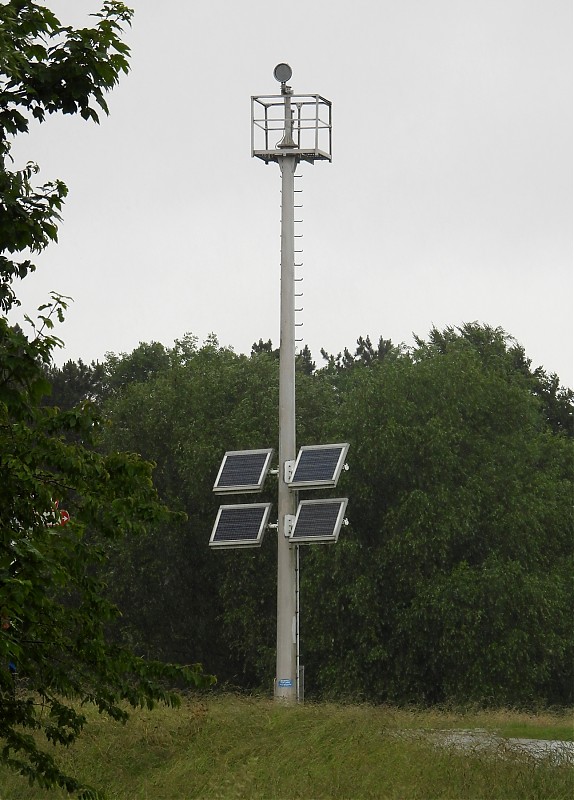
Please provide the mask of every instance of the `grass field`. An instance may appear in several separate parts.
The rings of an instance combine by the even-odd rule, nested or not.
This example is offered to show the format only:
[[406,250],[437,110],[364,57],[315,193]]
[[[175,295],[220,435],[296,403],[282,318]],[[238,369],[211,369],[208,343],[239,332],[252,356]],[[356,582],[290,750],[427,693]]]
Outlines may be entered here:
[[[462,714],[424,710],[400,710],[388,707],[319,705],[307,704],[295,707],[279,707],[269,700],[215,695],[206,699],[185,699],[181,708],[134,712],[125,727],[94,713],[78,744],[61,754],[61,764],[90,784],[105,789],[110,800],[186,800],[197,797],[212,800],[447,800],[571,800],[574,796],[574,775],[572,767],[537,761],[527,756],[501,752],[459,752],[436,746],[436,739],[424,732],[481,728],[501,735],[573,740],[571,713],[530,715],[506,711]],[[0,800],[58,800],[69,795],[32,788],[16,775],[0,770]]]

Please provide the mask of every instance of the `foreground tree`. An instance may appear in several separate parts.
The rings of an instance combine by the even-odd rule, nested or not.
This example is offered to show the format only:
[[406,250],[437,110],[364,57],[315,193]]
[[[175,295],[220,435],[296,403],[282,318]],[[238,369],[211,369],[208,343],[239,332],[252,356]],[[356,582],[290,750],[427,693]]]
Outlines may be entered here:
[[159,501],[151,479],[151,465],[136,456],[115,452],[103,456],[88,447],[101,423],[89,401],[65,411],[41,405],[42,397],[48,392],[52,353],[59,342],[51,332],[56,318],[61,318],[66,302],[57,296],[41,309],[37,320],[29,319],[31,334],[9,324],[6,313],[19,303],[14,284],[35,268],[29,259],[14,260],[14,254],[41,251],[57,237],[57,222],[67,188],[58,180],[34,189],[31,181],[38,168],[30,163],[22,170],[10,171],[10,137],[27,131],[31,116],[42,122],[50,112],[79,113],[86,119],[98,120],[97,107],[107,113],[104,95],[127,69],[127,47],[119,38],[122,26],[130,23],[131,12],[120,2],[106,2],[93,27],[77,30],[61,25],[49,9],[24,0],[14,0],[0,5],[0,312],[0,496],[0,760],[42,786],[58,785],[87,797],[97,797],[97,791],[82,787],[74,777],[63,773],[45,743],[68,745],[78,736],[85,722],[80,703],[90,702],[119,721],[126,718],[125,703],[150,706],[157,700],[175,704],[177,696],[166,689],[167,681],[206,685],[200,667],[180,668],[147,661],[108,641],[106,630],[117,614],[100,577],[100,564],[109,555],[110,542],[127,533],[137,535],[171,516]]

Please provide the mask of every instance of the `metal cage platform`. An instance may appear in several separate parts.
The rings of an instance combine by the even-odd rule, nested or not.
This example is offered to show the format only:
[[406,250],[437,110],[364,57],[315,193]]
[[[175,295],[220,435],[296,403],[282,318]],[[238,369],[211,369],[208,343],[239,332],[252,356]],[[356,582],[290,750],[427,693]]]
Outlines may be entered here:
[[[312,163],[318,160],[332,161],[332,111],[331,102],[320,95],[310,94],[290,95],[291,121],[285,119],[286,107],[284,95],[273,95],[251,96],[251,155],[268,163],[272,161],[277,162],[285,155],[296,155],[302,160]],[[287,127],[292,132],[293,145],[282,145],[281,140]]]

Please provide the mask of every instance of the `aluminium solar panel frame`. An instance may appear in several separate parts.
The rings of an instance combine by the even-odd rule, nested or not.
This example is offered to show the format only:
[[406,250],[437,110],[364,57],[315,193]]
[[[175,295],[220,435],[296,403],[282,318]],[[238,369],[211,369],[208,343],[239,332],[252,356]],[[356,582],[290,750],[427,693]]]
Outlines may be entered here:
[[[237,451],[228,451],[225,453],[212,489],[215,494],[226,494],[255,493],[260,491],[265,480],[270,467],[271,459],[274,451],[273,447],[260,449]],[[262,455],[266,453],[266,457],[256,483],[244,484],[236,484],[224,486],[218,486],[219,482],[223,474],[229,458],[235,456]]]
[[[342,470],[344,466],[349,447],[349,443],[335,443],[320,445],[302,446],[299,450],[297,457],[292,469],[290,479],[286,481],[291,489],[310,489],[330,487],[336,487]],[[304,480],[294,480],[301,460],[305,453],[311,451],[331,450],[337,448],[341,448],[335,468],[329,479]]]
[[[344,517],[348,502],[348,498],[331,498],[327,499],[304,500],[299,503],[294,521],[290,531],[289,538],[290,544],[336,543],[338,539],[339,533],[344,521]],[[302,508],[321,504],[339,504],[339,510],[331,534],[319,537],[317,536],[296,536],[298,524]]]
[[[209,547],[220,549],[240,549],[260,547],[262,543],[263,537],[268,524],[272,503],[254,503],[252,504],[241,504],[223,505],[219,508],[212,531],[209,543]],[[261,520],[254,536],[247,540],[240,538],[217,541],[217,535],[219,523],[223,512],[234,509],[245,510],[252,508],[257,508],[263,510]]]

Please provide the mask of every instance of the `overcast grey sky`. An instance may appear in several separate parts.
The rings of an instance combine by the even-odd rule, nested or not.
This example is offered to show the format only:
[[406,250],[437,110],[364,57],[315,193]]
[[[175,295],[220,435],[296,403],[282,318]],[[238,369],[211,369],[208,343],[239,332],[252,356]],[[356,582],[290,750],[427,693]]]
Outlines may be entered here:
[[[107,351],[129,352],[142,340],[169,344],[189,331],[202,338],[215,331],[221,343],[245,353],[258,338],[279,340],[279,168],[250,158],[250,95],[278,93],[271,71],[280,60],[292,64],[294,92],[322,94],[333,102],[333,164],[302,165],[304,256],[303,338],[320,364],[320,347],[336,353],[366,334],[412,345],[412,332],[425,337],[429,329],[476,320],[503,328],[523,344],[533,364],[558,373],[563,384],[572,385],[572,0],[356,0],[352,3],[318,0],[185,2],[181,0],[132,0],[134,23],[126,38],[132,49],[132,71],[109,97],[111,115],[98,127],[74,118],[53,118],[19,141],[14,151],[20,163],[31,158],[41,165],[40,179],[62,178],[70,188],[58,244],[37,259],[39,271],[22,283],[20,294],[29,313],[54,289],[75,299],[59,332],[67,346],[57,359],[101,359]],[[47,0],[63,22],[84,24],[99,0]]]

